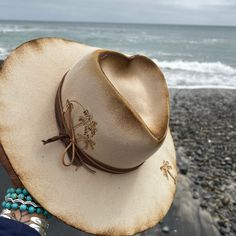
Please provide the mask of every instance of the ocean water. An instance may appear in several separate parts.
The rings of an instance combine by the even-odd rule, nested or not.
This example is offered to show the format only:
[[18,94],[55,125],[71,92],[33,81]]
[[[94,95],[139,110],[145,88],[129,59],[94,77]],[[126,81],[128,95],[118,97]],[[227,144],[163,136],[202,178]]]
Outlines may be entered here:
[[28,22],[0,21],[0,59],[6,58],[10,51],[22,43],[29,40],[40,37],[61,37],[78,41],[93,46],[112,49],[131,54],[143,54],[153,59],[163,72],[167,80],[169,87],[180,88],[223,88],[236,89],[236,27],[198,26],[160,25],[136,24],[88,23],[65,23],[59,22],[55,23],[49,22]]

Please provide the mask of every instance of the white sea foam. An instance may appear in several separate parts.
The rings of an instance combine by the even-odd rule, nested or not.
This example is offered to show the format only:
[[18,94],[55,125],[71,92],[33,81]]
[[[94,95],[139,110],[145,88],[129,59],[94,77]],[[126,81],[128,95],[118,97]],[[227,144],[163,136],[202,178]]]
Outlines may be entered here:
[[182,70],[191,72],[210,73],[216,74],[235,75],[236,73],[236,68],[234,68],[228,65],[224,64],[220,62],[208,62],[188,61],[183,61],[179,60],[173,61],[158,61],[154,59],[155,62],[161,67],[166,69],[175,70]]
[[4,33],[25,32],[60,32],[65,30],[61,28],[52,28],[36,27],[28,27],[22,26],[24,27],[13,25],[5,26],[1,26],[0,24],[0,33]]
[[0,60],[5,58],[8,54],[9,53],[7,49],[3,48],[0,47]]
[[194,62],[186,61],[158,61],[154,59],[157,64],[162,70],[168,83],[169,87],[178,88],[221,88],[236,89],[236,69],[228,65],[224,64],[220,62],[202,62],[192,61]]

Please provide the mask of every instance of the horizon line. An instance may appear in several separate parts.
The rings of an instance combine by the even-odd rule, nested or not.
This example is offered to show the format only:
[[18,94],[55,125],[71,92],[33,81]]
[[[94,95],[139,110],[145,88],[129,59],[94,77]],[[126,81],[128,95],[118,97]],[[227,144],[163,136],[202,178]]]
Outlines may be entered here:
[[82,23],[103,24],[121,24],[140,25],[160,25],[183,26],[193,26],[200,27],[198,26],[205,27],[236,27],[236,25],[225,25],[203,24],[196,24],[178,23],[157,23],[139,22],[112,22],[96,21],[98,22],[90,21],[76,21],[64,20],[66,21],[58,20],[38,20],[20,19],[0,19],[0,21],[7,21],[14,22],[12,21],[27,22],[36,22],[45,23],[43,22],[52,23]]

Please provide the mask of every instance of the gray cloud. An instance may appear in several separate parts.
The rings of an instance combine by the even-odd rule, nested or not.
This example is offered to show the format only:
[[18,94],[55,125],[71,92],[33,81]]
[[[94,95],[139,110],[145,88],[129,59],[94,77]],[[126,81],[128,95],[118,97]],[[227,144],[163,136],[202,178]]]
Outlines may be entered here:
[[104,22],[121,22],[144,23],[162,23],[193,24],[228,25],[236,25],[236,0],[99,0],[43,0],[38,1],[28,0],[0,0],[0,19],[38,20],[63,21],[81,21]]

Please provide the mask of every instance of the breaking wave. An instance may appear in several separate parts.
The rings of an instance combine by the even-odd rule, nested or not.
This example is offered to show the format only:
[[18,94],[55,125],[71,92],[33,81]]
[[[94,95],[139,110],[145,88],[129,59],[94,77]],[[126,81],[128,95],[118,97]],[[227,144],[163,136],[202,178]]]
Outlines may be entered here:
[[153,60],[161,67],[167,69],[178,70],[182,70],[195,72],[206,73],[213,73],[229,75],[235,75],[236,73],[236,68],[234,68],[228,65],[226,65],[220,62],[211,62],[185,61],[178,60],[176,61],[161,61]]
[[223,88],[236,89],[236,68],[219,62],[213,62],[183,61],[179,60],[173,61],[158,61],[154,59],[156,63],[162,70],[168,83],[169,87],[182,88],[182,87],[187,88],[187,87],[192,88]]

